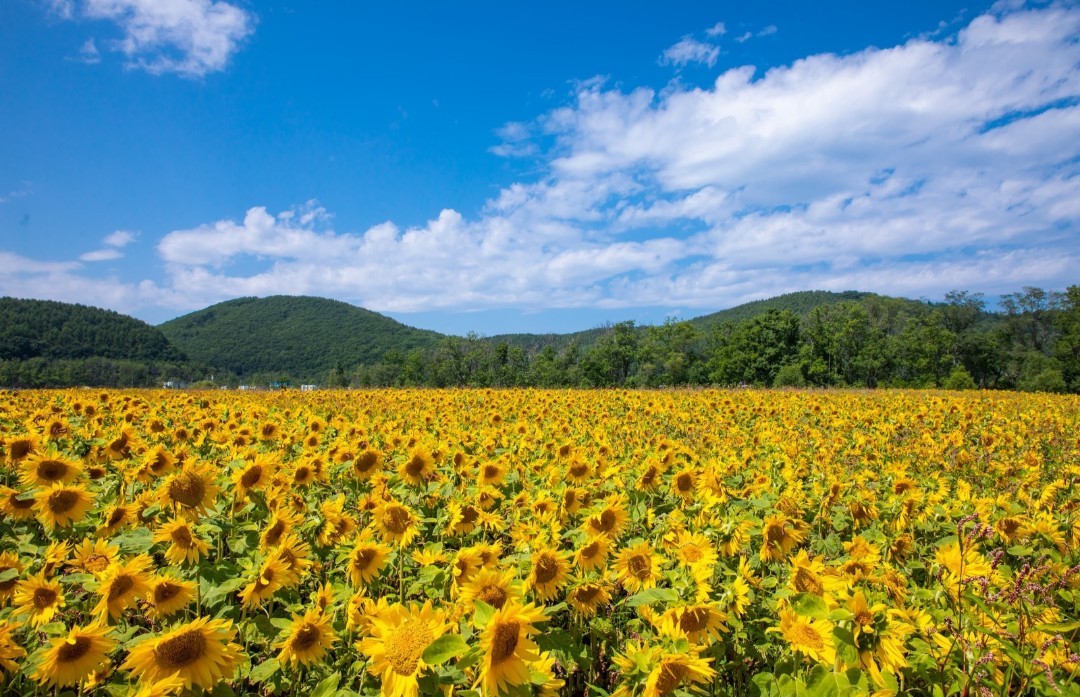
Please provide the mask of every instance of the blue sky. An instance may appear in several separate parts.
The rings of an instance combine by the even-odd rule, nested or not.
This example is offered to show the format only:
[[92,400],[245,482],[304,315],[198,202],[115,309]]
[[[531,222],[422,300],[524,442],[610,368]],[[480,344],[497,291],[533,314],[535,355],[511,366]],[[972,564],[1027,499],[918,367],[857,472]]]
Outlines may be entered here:
[[0,294],[106,306],[156,323],[234,296],[300,294],[339,298],[416,325],[450,332],[571,331],[610,321],[686,318],[797,289],[862,290],[939,300],[951,288],[997,295],[1031,285],[1060,289],[1075,282],[1080,246],[1080,6],[1076,3],[908,2],[339,3],[188,0],[5,0],[0,12]]

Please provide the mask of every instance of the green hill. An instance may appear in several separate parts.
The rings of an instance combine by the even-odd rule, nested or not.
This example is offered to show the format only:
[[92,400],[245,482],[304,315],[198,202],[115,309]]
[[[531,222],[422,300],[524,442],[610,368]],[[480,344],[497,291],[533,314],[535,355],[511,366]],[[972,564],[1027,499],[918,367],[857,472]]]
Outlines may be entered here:
[[691,324],[702,330],[723,322],[740,322],[751,318],[770,310],[788,310],[799,316],[805,316],[818,306],[834,304],[845,301],[857,301],[872,297],[881,297],[869,292],[851,291],[838,292],[826,291],[798,291],[766,299],[749,302],[710,314],[697,317],[690,320]]
[[172,343],[195,359],[242,376],[278,373],[305,380],[320,380],[333,368],[350,369],[357,364],[378,362],[391,349],[402,351],[434,345],[442,335],[436,332],[416,329],[374,312],[339,301],[304,296],[274,296],[265,298],[242,298],[223,302],[164,323],[158,327]]
[[4,297],[0,301],[0,360],[24,360],[39,358],[51,360],[101,358],[137,361],[183,361],[187,358],[172,345],[158,329],[140,320],[112,311],[82,305],[40,300],[29,300]]

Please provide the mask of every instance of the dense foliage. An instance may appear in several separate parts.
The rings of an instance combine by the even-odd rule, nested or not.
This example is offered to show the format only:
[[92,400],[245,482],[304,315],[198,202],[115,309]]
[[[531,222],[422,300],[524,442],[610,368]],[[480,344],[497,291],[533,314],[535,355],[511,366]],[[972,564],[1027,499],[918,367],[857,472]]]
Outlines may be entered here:
[[23,360],[32,358],[55,359],[83,359],[93,357],[137,361],[183,361],[186,357],[171,344],[158,329],[139,320],[116,312],[87,306],[50,301],[17,299],[5,297],[0,300],[0,360]]
[[1074,286],[1060,294],[1032,287],[1003,297],[1001,312],[989,313],[980,294],[951,292],[943,303],[927,303],[860,293],[854,301],[835,294],[792,294],[793,306],[811,308],[801,315],[786,307],[758,305],[759,313],[710,325],[697,321],[670,321],[658,326],[639,327],[627,321],[598,331],[591,345],[574,341],[560,348],[550,343],[532,354],[507,340],[486,340],[475,336],[442,338],[432,349],[388,352],[379,363],[359,366],[349,374],[334,371],[324,379],[332,385],[625,386],[725,385],[989,388],[1055,392],[1080,391],[1080,287]]
[[413,348],[433,346],[440,335],[434,332],[411,328],[382,315],[343,302],[311,297],[275,296],[266,298],[241,298],[221,303],[167,322],[159,326],[166,337],[194,359],[246,378],[260,373],[268,375],[282,374],[295,380],[311,380],[325,376],[332,369],[341,370],[362,363],[373,363],[390,350],[407,351]]
[[0,298],[0,385],[11,387],[59,387],[77,385],[104,386],[159,386],[165,382],[198,380],[207,372],[206,366],[193,364],[154,327],[134,318],[111,311],[81,305],[47,301]]
[[560,695],[778,697],[1079,695],[1080,686],[1080,397],[993,392],[877,391],[680,391],[400,390],[246,393],[73,391],[0,394],[0,694],[247,695],[530,697]]

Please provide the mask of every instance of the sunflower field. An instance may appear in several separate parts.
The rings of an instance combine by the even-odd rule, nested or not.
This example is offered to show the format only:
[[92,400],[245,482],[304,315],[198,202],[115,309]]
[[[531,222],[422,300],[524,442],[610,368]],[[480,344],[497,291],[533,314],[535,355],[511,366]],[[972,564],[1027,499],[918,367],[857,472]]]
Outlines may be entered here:
[[990,392],[397,390],[239,393],[68,390],[0,393],[0,695],[57,695],[538,695],[1080,695],[1080,398]]

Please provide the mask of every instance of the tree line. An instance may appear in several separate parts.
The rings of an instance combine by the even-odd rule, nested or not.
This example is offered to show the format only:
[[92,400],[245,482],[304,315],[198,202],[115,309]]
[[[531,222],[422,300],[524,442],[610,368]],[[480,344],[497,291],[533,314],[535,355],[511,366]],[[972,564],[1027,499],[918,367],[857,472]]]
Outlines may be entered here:
[[967,389],[981,388],[1080,393],[1080,286],[1070,286],[1064,293],[1029,287],[1002,297],[998,312],[989,312],[983,295],[964,291],[949,292],[941,304],[875,296],[817,306],[801,316],[787,309],[771,309],[745,320],[724,322],[704,330],[689,321],[670,319],[661,325],[641,327],[630,321],[607,326],[591,345],[572,342],[561,349],[549,345],[532,353],[503,341],[493,342],[475,335],[442,337],[434,347],[388,351],[379,362],[348,367],[339,364],[327,373],[324,386],[425,386],[650,387],[702,385],[780,387],[902,387]]

